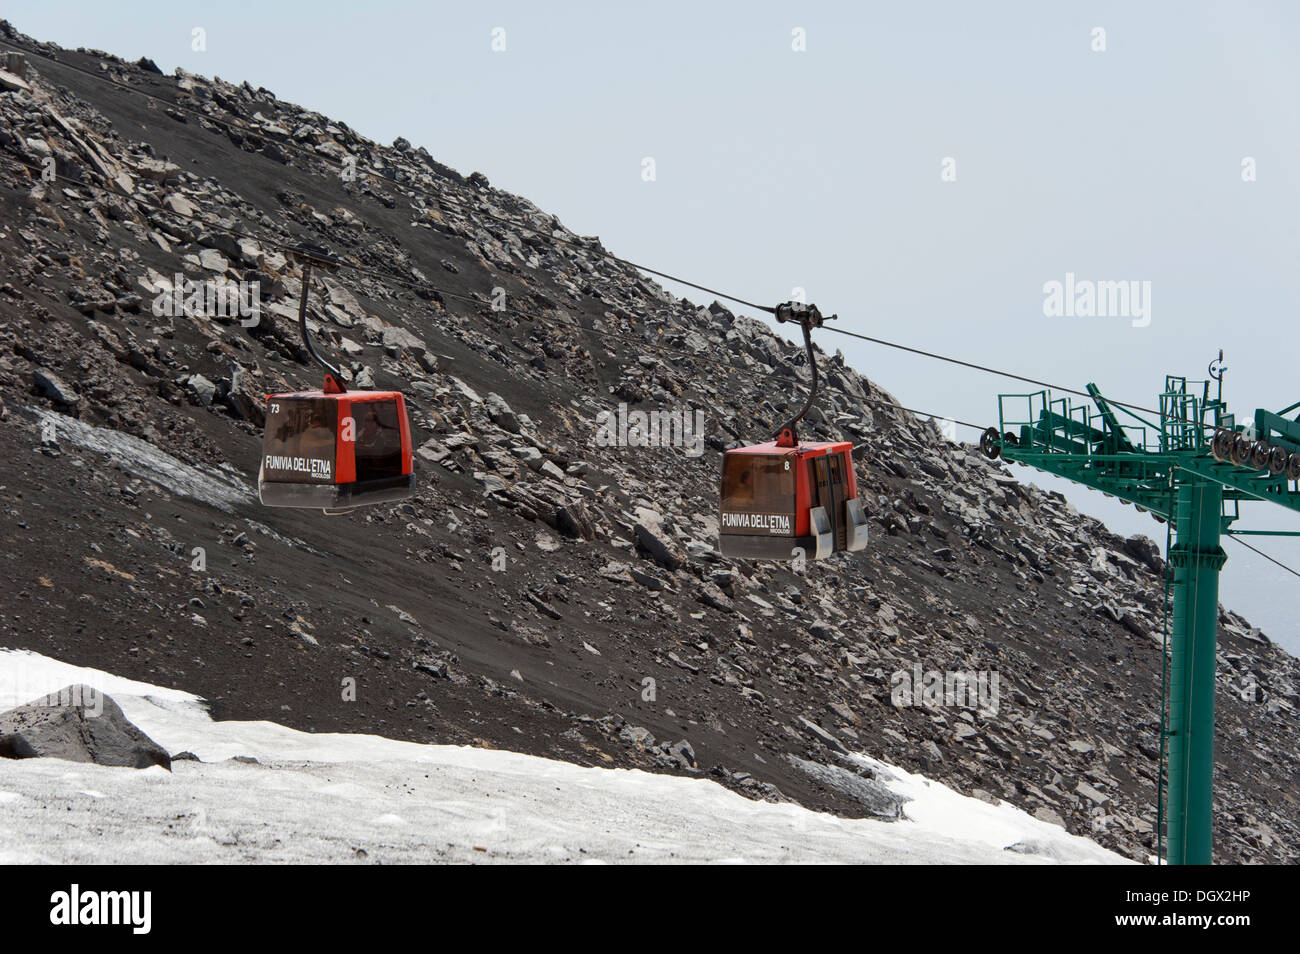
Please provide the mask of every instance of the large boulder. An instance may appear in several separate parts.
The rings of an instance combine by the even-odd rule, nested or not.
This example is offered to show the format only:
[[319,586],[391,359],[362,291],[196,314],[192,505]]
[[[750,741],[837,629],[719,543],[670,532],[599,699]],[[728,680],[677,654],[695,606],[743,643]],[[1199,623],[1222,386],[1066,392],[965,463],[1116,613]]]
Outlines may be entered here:
[[1124,553],[1145,566],[1153,572],[1158,574],[1164,572],[1164,562],[1161,556],[1161,546],[1144,535],[1135,535],[1125,540],[1123,546]]
[[555,513],[555,526],[557,530],[566,536],[590,541],[596,538],[596,529],[594,521],[584,504],[580,500],[557,506]]
[[33,372],[33,379],[37,391],[57,404],[65,406],[76,406],[80,401],[80,395],[55,374],[42,368],[36,368]]
[[253,375],[249,373],[235,361],[231,369],[230,387],[225,397],[225,403],[236,416],[251,422],[258,427],[264,426],[266,417],[266,404],[264,392],[258,387]]
[[404,328],[390,325],[384,328],[381,335],[382,344],[385,349],[395,356],[405,350],[417,358],[428,350],[424,341]]
[[658,525],[637,522],[634,527],[635,540],[638,549],[646,554],[656,563],[668,570],[675,571],[683,565],[684,558],[678,547],[666,536]]
[[498,394],[491,392],[486,397],[486,405],[489,416],[496,425],[511,433],[519,433],[521,428],[517,416],[508,403]]
[[185,385],[197,401],[205,407],[211,406],[217,391],[216,385],[212,381],[200,374],[194,374],[185,379]]
[[0,714],[0,757],[15,758],[49,757],[114,766],[143,768],[158,764],[170,770],[171,760],[167,752],[127,719],[114,700],[89,686],[76,685]]

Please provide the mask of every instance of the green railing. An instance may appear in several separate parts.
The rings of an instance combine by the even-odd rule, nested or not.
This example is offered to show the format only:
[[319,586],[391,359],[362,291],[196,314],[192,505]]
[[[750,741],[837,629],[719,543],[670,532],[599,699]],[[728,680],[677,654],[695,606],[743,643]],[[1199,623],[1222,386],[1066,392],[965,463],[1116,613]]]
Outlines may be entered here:
[[1149,444],[1149,434],[1160,429],[1138,417],[1140,424],[1119,424],[1108,405],[1103,409],[1065,397],[1053,398],[1049,390],[1028,393],[999,395],[999,430],[1003,435],[1010,433],[1025,450],[1088,456],[1107,456],[1126,453],[1155,453],[1160,449]]

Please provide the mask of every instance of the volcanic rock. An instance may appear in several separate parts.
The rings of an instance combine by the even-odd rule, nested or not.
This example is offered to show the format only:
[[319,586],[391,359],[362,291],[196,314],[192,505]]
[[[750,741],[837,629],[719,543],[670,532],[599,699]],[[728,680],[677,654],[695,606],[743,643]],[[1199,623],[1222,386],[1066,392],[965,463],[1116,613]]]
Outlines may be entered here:
[[46,757],[113,766],[142,768],[157,765],[170,769],[171,760],[167,752],[129,721],[113,699],[86,685],[73,685],[51,695],[0,714],[0,756],[17,759]]

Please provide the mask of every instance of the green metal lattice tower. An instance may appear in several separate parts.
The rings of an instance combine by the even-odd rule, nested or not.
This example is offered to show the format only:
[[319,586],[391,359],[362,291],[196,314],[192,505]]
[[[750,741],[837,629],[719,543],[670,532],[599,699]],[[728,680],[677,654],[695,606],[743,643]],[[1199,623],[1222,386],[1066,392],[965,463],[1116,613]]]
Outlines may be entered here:
[[[1167,626],[1167,709],[1161,747],[1168,743],[1168,786],[1162,812],[1168,828],[1166,862],[1174,865],[1211,863],[1215,685],[1219,576],[1227,558],[1220,544],[1222,534],[1289,534],[1283,531],[1232,530],[1243,501],[1270,501],[1300,513],[1300,418],[1290,419],[1300,403],[1275,413],[1259,409],[1249,423],[1237,424],[1222,399],[1222,352],[1209,372],[1218,385],[1217,397],[1210,398],[1210,381],[1190,383],[1183,377],[1166,376],[1158,425],[1107,401],[1093,383],[1086,386],[1093,404],[1053,398],[1050,391],[999,395],[999,428],[986,431],[981,441],[983,452],[1063,477],[1128,502],[1171,526],[1177,536],[1167,548],[1167,591],[1172,588],[1172,630]],[[1138,423],[1120,425],[1117,410]]]

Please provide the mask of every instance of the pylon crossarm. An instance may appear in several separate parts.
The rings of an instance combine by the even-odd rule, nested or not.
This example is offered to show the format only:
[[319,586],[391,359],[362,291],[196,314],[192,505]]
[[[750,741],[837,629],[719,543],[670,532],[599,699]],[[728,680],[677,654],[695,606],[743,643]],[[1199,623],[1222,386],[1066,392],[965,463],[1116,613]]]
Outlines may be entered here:
[[1102,452],[1103,444],[1114,442],[1114,437],[1044,407],[1035,422],[1001,422],[1019,428],[1019,433],[1009,430],[1001,434],[1000,454],[1008,460],[1071,479],[1163,514],[1164,509],[1154,505],[1154,496],[1167,492],[1169,470],[1175,468],[1222,485],[1226,501],[1250,500],[1269,501],[1300,513],[1300,488],[1286,473],[1274,474],[1214,458],[1207,450],[1184,449],[1161,453],[1144,450],[1115,453]]
[[1179,461],[1178,468],[1221,485],[1227,499],[1268,501],[1300,513],[1300,493],[1293,489],[1285,475],[1260,474],[1225,462],[1219,462],[1208,456],[1195,456]]
[[1010,446],[1003,444],[1003,456],[1008,460],[1071,480],[1145,509],[1164,519],[1170,518],[1169,489],[1169,471],[1172,461],[1159,455],[1142,454],[1082,455],[1026,449],[1022,446]]

